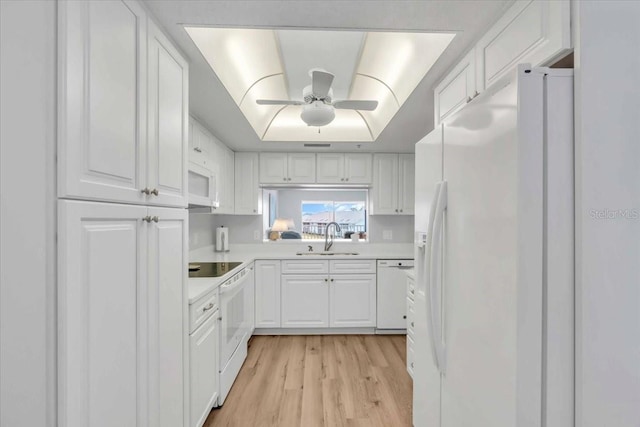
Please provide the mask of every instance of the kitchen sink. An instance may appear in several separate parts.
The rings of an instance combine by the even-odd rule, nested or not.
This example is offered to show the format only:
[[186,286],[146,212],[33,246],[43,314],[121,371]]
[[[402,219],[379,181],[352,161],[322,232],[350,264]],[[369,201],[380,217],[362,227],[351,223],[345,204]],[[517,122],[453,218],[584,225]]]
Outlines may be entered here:
[[359,255],[359,253],[355,252],[297,252],[296,255],[301,256],[317,255],[326,256],[348,256]]

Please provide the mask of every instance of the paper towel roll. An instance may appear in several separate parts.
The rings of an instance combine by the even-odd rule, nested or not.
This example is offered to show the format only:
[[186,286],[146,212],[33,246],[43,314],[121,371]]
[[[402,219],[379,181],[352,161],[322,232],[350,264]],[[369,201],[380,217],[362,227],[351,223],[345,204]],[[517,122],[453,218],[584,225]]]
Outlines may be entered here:
[[221,226],[216,228],[216,232],[215,249],[216,252],[225,252],[229,251],[229,244],[228,227]]

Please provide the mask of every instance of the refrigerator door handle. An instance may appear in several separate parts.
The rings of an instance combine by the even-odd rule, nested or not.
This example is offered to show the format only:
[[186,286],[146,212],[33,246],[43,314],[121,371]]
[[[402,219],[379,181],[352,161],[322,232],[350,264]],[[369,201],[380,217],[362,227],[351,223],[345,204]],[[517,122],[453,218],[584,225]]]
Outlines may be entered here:
[[430,332],[430,346],[433,353],[437,369],[440,371],[440,364],[438,356],[438,351],[436,345],[436,334],[434,324],[434,320],[433,311],[430,307],[432,304],[433,295],[430,276],[432,260],[432,248],[433,232],[436,210],[441,190],[442,183],[438,182],[435,189],[433,201],[430,208],[426,240],[424,250],[424,256],[421,269],[424,277],[427,307],[428,316],[427,316]]
[[440,185],[434,217],[433,228],[431,243],[429,269],[429,288],[430,292],[429,297],[433,339],[438,367],[441,373],[444,374],[446,369],[445,362],[445,347],[444,336],[442,328],[441,297],[438,291],[439,261],[441,258],[441,239],[443,227],[444,213],[447,207],[447,181],[442,181]]

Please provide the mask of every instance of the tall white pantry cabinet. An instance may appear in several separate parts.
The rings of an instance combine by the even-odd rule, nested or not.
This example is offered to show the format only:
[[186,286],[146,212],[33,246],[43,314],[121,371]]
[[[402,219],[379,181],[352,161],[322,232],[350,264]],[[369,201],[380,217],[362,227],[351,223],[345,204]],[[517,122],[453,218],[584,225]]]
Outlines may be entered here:
[[188,246],[187,181],[188,107],[188,64],[135,0],[110,0],[95,2],[59,1],[58,236],[58,424],[62,427],[171,427],[188,425],[188,368],[187,297],[186,293]]

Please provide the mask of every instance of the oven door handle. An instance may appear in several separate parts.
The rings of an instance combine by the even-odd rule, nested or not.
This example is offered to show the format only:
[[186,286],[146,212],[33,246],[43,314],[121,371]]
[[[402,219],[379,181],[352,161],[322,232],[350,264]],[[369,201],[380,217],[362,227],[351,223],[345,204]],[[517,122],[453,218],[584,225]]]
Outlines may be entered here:
[[249,275],[247,270],[246,269],[242,271],[237,274],[242,276],[239,279],[232,283],[224,284],[220,286],[220,295],[230,292],[243,285],[244,283],[247,279]]

